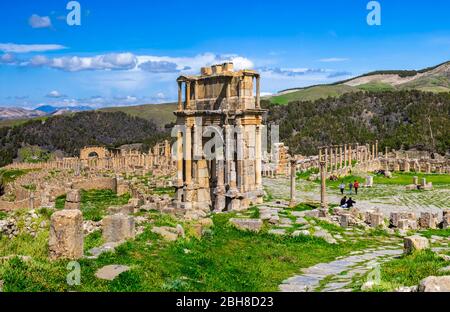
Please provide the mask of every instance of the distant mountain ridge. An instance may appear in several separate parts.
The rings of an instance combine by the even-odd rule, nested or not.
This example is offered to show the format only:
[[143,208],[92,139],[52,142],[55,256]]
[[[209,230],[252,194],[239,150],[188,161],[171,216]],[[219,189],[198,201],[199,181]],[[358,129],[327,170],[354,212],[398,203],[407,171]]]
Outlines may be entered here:
[[47,114],[41,111],[31,110],[15,107],[0,107],[0,120],[5,119],[13,119],[28,118],[41,117],[45,115]]
[[279,92],[268,99],[273,103],[280,104],[286,104],[291,101],[304,100],[314,100],[329,97],[337,97],[345,93],[361,91],[388,91],[411,90],[417,90],[427,92],[450,92],[450,61],[448,61],[437,65],[419,70],[385,70],[375,71],[342,81],[340,81],[330,84],[317,85],[299,88],[292,88],[279,91]]

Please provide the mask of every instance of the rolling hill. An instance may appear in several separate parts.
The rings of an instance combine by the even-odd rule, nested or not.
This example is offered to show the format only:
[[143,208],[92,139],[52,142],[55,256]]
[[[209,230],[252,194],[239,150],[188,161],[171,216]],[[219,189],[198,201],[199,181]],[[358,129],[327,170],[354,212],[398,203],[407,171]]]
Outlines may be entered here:
[[376,71],[343,81],[325,85],[319,85],[302,88],[295,88],[281,91],[277,94],[269,98],[271,103],[280,104],[284,105],[291,101],[307,101],[330,97],[337,97],[345,93],[361,91],[370,91],[374,92],[404,90],[416,90],[428,92],[450,92],[450,62],[446,62],[435,66],[419,70],[394,70]]

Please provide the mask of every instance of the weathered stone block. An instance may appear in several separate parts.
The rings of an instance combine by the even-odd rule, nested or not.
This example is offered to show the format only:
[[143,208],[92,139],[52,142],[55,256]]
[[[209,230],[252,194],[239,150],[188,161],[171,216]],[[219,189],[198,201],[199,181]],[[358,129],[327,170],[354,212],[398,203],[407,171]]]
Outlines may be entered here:
[[419,292],[450,292],[450,276],[429,276],[421,281],[419,285]]
[[402,230],[406,230],[409,229],[409,220],[405,219],[401,219],[397,221],[397,228]]
[[384,226],[384,217],[382,213],[375,212],[370,214],[370,226],[373,227]]
[[68,191],[66,197],[66,201],[69,202],[76,203],[81,202],[81,194],[80,190],[76,189],[73,189]]
[[419,236],[420,235],[413,235],[415,236],[405,237],[404,240],[404,253],[407,254],[414,253],[412,252],[417,251],[429,248],[429,242],[427,238]]
[[114,214],[121,213],[125,215],[134,213],[134,207],[130,205],[124,205],[122,206],[111,206],[107,208],[108,213],[112,215]]
[[51,260],[60,259],[80,259],[83,255],[83,218],[80,210],[61,210],[52,214],[49,238],[49,256]]
[[323,218],[324,218],[328,217],[329,213],[327,208],[322,208],[318,209],[318,217]]
[[450,227],[450,210],[444,210],[443,213],[443,215],[442,228],[445,229]]
[[420,217],[419,220],[419,226],[422,228],[426,229],[428,228],[435,229],[437,224],[437,220],[436,216],[429,212],[422,212]]
[[258,232],[261,230],[263,224],[262,220],[258,219],[244,219],[232,218],[228,221],[232,224],[237,228],[243,230],[247,230],[251,231]]
[[134,217],[119,213],[117,214],[107,216],[103,219],[102,224],[103,239],[107,242],[116,242],[124,240],[135,237],[135,224]]
[[350,222],[351,215],[349,214],[341,214],[340,217],[340,226],[345,228],[349,226]]

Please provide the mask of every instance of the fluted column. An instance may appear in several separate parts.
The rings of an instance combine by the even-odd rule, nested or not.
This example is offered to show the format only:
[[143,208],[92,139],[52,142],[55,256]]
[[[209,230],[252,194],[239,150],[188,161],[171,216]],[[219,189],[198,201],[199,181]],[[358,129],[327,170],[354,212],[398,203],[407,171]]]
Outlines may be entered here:
[[256,108],[260,109],[260,76],[257,76],[256,79]]
[[261,141],[261,126],[257,124],[256,129],[256,134],[255,141],[256,139],[255,146],[255,154],[256,152],[255,159],[255,175],[256,173],[255,180],[257,189],[262,189],[262,179],[261,172],[262,168],[261,161],[261,156],[262,151],[261,150],[261,146],[262,142]]
[[321,161],[320,164],[320,168],[321,186],[321,204],[320,202],[321,208],[327,208],[328,206],[326,190],[326,169],[325,171],[326,163],[323,161]]
[[191,128],[190,126],[186,126],[185,133],[185,144],[184,149],[185,147],[185,156],[184,154],[185,160],[185,181],[188,186],[191,185],[192,179],[192,139]]
[[178,81],[178,111],[182,111],[183,106],[182,105],[182,82],[180,81]]

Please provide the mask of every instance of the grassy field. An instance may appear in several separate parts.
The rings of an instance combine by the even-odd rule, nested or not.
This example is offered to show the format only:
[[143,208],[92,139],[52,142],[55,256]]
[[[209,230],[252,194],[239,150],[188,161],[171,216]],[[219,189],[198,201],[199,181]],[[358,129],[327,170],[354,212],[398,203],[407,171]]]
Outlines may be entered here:
[[[435,276],[446,275],[445,273],[438,270],[448,265],[448,263],[430,250],[425,250],[409,255],[404,255],[397,259],[388,262],[381,265],[380,272],[381,281],[370,291],[381,292],[392,291],[401,286],[417,286],[421,280],[429,276]],[[354,283],[353,287],[355,290],[359,290],[364,279],[358,279],[358,281]]]
[[[81,210],[83,214],[84,219],[87,220],[100,221],[106,214],[106,210],[109,206],[118,205],[123,205],[128,203],[130,197],[129,193],[118,197],[112,190],[92,190],[88,191],[82,190],[81,193]],[[64,207],[66,196],[62,195],[57,198],[55,207],[58,209],[63,209]]]
[[325,85],[323,86],[317,86],[305,88],[300,90],[284,94],[271,97],[270,100],[272,103],[284,105],[290,102],[290,101],[315,100],[322,98],[333,97],[338,97],[345,93],[358,91],[358,89],[345,85]]
[[14,181],[21,176],[22,176],[34,170],[29,169],[23,169],[25,170],[19,169],[7,169],[9,170],[4,169],[0,169],[0,183],[3,181],[4,184],[6,184]]
[[[377,241],[371,236],[363,237],[358,241],[348,241],[337,245],[329,244],[319,238],[301,236],[297,237],[280,237],[268,234],[268,224],[259,234],[237,230],[227,222],[235,213],[213,215],[214,226],[199,240],[194,237],[191,223],[178,221],[169,216],[153,212],[142,212],[138,214],[149,217],[152,222],[146,222],[144,232],[133,240],[127,242],[117,248],[115,253],[102,254],[97,260],[91,259],[78,260],[81,266],[81,285],[69,286],[66,282],[66,275],[71,271],[67,269],[68,261],[62,260],[52,262],[48,260],[48,228],[39,232],[36,238],[23,234],[12,240],[5,237],[0,238],[0,257],[11,255],[27,255],[33,257],[29,262],[16,258],[0,263],[0,277],[4,282],[4,291],[193,291],[276,291],[283,280],[296,273],[303,267],[308,267],[317,263],[330,261],[338,256],[376,245]],[[104,191],[83,192],[82,208],[86,219],[94,219],[102,213],[90,211],[87,205],[95,202],[98,211],[103,211],[103,207],[117,202],[117,197]],[[150,231],[153,225],[165,225],[174,226],[179,223],[183,224],[187,237],[176,242],[166,242]],[[94,275],[99,268],[111,264],[119,264],[131,266],[131,270],[122,274],[112,282],[99,280]],[[87,236],[84,243],[85,251],[103,243],[99,230]],[[327,224],[318,224],[331,232],[343,232],[340,228]],[[38,221],[49,220],[51,214],[43,210]],[[297,210],[310,209],[309,205],[298,205]],[[57,203],[61,207],[62,198]]]

